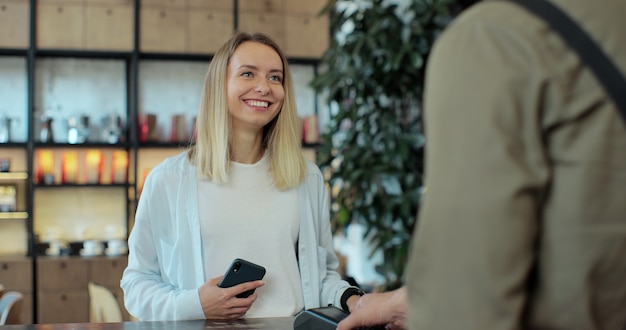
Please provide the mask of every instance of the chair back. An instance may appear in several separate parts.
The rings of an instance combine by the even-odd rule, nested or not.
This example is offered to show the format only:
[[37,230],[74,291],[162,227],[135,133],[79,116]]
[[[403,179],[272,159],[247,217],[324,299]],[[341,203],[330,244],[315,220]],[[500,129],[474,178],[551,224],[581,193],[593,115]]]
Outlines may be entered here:
[[88,288],[90,300],[90,323],[99,323],[122,322],[122,314],[118,303],[112,292],[105,287],[93,283],[89,283]]
[[21,307],[23,299],[23,294],[19,292],[15,291],[7,291],[0,298],[0,325],[13,324],[20,324],[20,319]]

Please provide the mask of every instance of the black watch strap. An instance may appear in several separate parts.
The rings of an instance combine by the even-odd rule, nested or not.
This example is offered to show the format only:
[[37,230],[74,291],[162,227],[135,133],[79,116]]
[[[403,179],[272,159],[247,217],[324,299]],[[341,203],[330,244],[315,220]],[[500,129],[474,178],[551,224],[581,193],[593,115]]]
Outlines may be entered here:
[[365,294],[362,290],[357,287],[348,287],[344,292],[341,297],[341,306],[344,311],[349,312],[349,307],[348,309],[347,302],[348,298],[354,295],[362,296]]

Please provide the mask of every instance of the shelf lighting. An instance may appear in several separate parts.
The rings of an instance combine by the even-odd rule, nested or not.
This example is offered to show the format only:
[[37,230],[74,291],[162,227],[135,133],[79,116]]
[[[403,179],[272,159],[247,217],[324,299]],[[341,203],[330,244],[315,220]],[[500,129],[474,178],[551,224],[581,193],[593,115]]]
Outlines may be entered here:
[[62,175],[62,179],[63,183],[77,183],[78,171],[78,156],[77,152],[73,151],[63,152],[62,165],[63,170]]
[[3,180],[23,180],[28,178],[28,173],[24,172],[0,172],[0,179]]
[[50,184],[54,184],[54,155],[53,151],[49,150],[38,150],[38,168],[36,174],[38,184],[39,183]]
[[27,219],[28,217],[28,213],[26,212],[0,212],[0,219]]
[[86,170],[87,176],[86,181],[90,184],[96,184],[100,182],[103,164],[103,156],[101,150],[88,150],[86,154]]
[[128,156],[127,151],[114,151],[113,153],[111,171],[111,177],[112,175],[111,181],[114,183],[122,183],[126,182],[127,178]]

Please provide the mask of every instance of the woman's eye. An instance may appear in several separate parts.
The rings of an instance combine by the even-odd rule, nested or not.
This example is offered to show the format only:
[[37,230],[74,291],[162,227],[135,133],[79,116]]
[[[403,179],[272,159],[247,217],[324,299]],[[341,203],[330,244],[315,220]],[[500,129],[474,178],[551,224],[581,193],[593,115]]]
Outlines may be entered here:
[[272,75],[274,76],[270,76],[270,80],[280,82],[282,82],[282,76],[278,75]]
[[252,77],[252,72],[244,72],[243,71],[242,76],[247,77]]

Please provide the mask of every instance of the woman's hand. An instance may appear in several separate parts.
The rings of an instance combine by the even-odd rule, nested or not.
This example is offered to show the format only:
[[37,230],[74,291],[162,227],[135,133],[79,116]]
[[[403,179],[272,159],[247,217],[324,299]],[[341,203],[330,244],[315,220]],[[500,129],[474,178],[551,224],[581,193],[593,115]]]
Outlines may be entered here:
[[207,319],[234,319],[241,318],[249,309],[257,297],[256,292],[246,298],[236,298],[237,295],[246,291],[260,287],[264,285],[264,281],[256,281],[248,282],[227,288],[221,288],[217,286],[223,276],[209,280],[200,287],[198,291],[202,308]]

